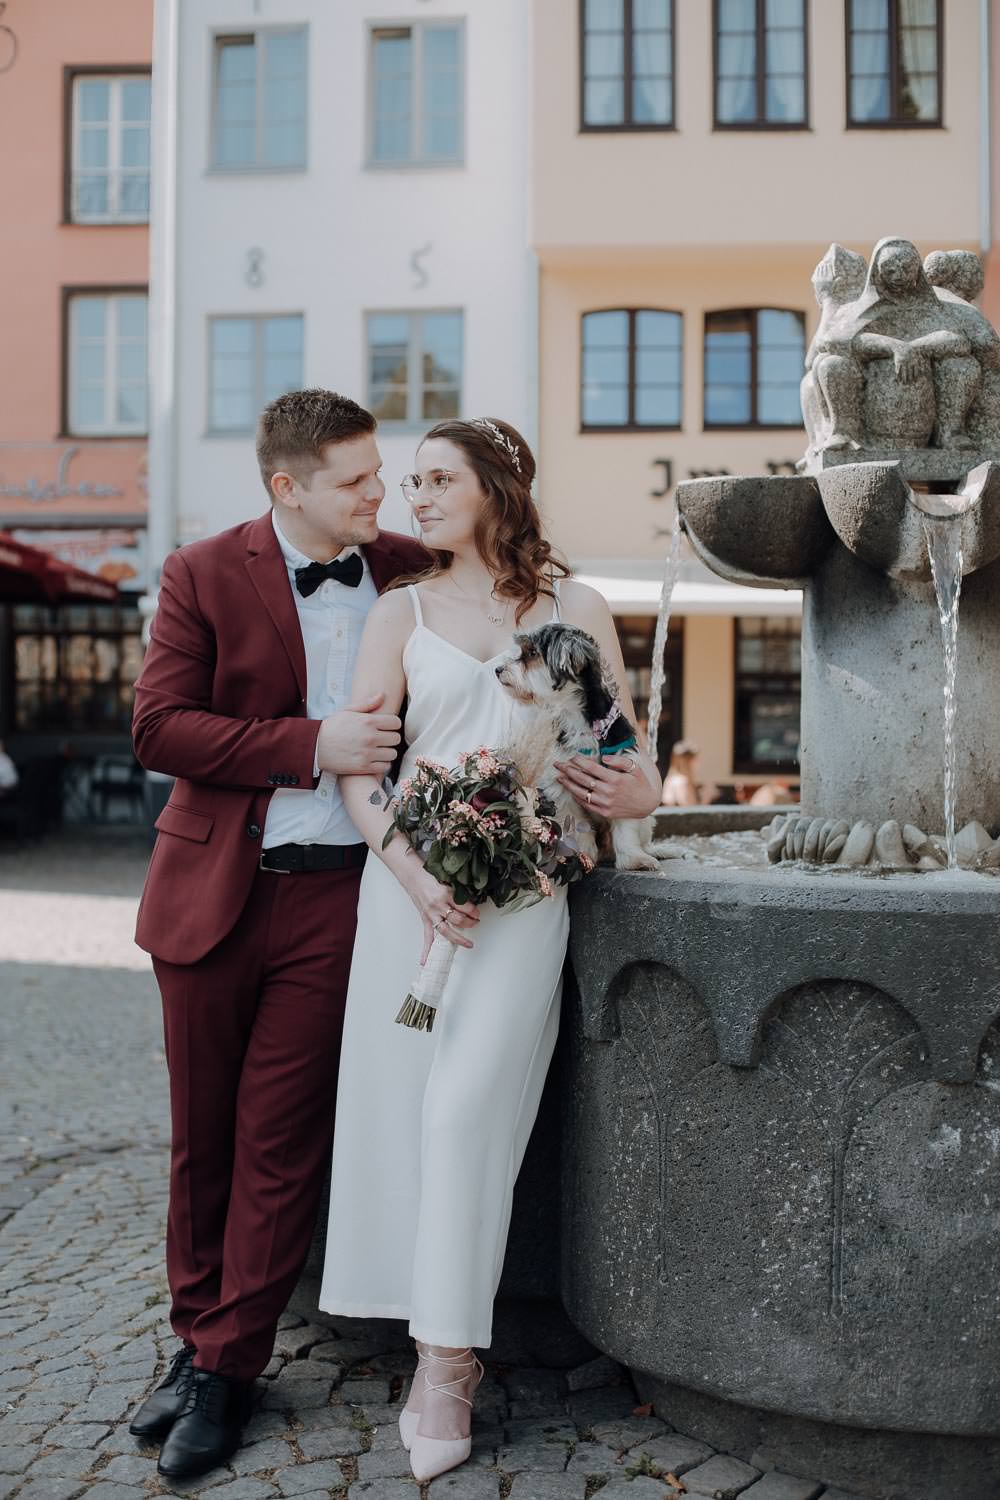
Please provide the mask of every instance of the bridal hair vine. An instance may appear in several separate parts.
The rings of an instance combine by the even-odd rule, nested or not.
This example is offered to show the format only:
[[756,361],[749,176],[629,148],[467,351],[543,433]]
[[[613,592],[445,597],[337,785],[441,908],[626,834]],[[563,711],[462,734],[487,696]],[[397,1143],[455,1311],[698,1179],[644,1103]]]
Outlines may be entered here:
[[485,431],[496,446],[502,449],[510,460],[518,474],[522,473],[518,447],[505,435],[495,423],[485,418],[471,419],[470,424]]

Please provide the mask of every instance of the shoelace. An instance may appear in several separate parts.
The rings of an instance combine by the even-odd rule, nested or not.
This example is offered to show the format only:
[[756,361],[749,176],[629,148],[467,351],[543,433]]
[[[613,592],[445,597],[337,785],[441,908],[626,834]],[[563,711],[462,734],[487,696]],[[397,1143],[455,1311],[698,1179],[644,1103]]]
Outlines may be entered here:
[[215,1378],[205,1378],[194,1382],[194,1400],[192,1409],[201,1412],[211,1421],[219,1423],[224,1419],[227,1396],[227,1386],[222,1380]]
[[175,1354],[172,1359],[163,1383],[164,1385],[176,1382],[180,1385],[189,1383],[193,1378],[193,1362],[194,1352],[193,1348],[184,1344]]
[[[484,1372],[482,1365],[470,1347],[463,1353],[472,1357],[468,1359],[453,1359],[431,1354],[427,1356],[428,1363],[434,1362],[469,1372],[477,1370],[480,1380]],[[459,1400],[472,1407],[472,1400],[450,1389],[451,1386],[463,1384],[469,1375],[461,1375],[456,1379],[440,1383],[432,1382],[425,1373],[425,1389],[449,1395],[453,1399]]]

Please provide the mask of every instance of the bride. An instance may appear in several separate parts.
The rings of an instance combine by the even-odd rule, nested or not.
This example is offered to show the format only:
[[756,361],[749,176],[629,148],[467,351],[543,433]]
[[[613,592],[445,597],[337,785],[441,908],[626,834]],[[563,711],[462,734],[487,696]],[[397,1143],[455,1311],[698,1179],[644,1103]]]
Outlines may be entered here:
[[[341,780],[346,809],[373,851],[363,876],[340,1067],[327,1251],[320,1306],[328,1312],[359,1317],[406,1318],[417,1345],[418,1367],[399,1425],[415,1477],[423,1483],[469,1457],[472,1397],[483,1371],[472,1350],[490,1345],[493,1302],[504,1258],[514,1184],[533,1123],[558,1030],[561,973],[568,934],[566,889],[519,913],[456,903],[398,833],[383,851],[386,800],[374,778],[358,775]],[[535,462],[523,438],[505,422],[484,420],[439,422],[417,449],[417,471],[402,482],[434,564],[415,582],[381,596],[368,617],[354,679],[355,696],[384,695],[387,713],[405,707],[403,776],[421,755],[452,766],[469,750],[516,744],[518,716],[531,712],[502,689],[494,672],[514,633],[561,618],[595,637],[618,683],[623,711],[634,720],[613,622],[602,596],[569,578],[544,539],[531,491]],[[659,778],[650,760],[641,754],[618,768],[571,757],[559,770],[564,786],[608,817],[645,817],[659,801]],[[430,1036],[393,1024],[418,960],[427,954],[435,931],[442,931],[458,949],[436,1025]]]

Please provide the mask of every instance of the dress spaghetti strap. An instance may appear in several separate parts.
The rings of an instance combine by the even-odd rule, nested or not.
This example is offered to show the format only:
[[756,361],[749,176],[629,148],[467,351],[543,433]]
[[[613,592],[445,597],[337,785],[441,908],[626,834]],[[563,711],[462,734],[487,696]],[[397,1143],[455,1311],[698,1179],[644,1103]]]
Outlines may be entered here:
[[410,595],[415,617],[416,624],[421,627],[423,623],[422,609],[417,588],[414,584],[406,585],[408,594]]

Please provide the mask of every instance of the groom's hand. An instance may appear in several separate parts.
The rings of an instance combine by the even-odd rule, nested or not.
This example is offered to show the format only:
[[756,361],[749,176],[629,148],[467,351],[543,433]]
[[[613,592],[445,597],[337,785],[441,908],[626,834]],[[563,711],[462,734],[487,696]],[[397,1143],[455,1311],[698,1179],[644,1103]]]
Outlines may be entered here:
[[316,748],[316,762],[321,770],[334,774],[370,774],[381,780],[394,762],[401,739],[401,720],[397,715],[379,712],[384,700],[384,694],[380,693],[332,714],[321,722]]

